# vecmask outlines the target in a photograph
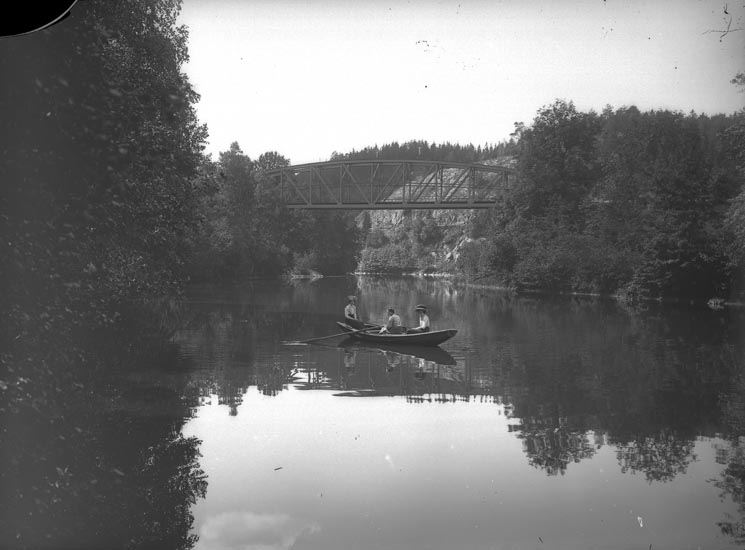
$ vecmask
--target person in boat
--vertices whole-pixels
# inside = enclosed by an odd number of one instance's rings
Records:
[[[344,310],[344,322],[348,325],[352,327],[357,330],[365,328],[365,324],[361,321],[358,318],[356,306],[356,296],[351,294],[348,298],[348,302]]]
[[[380,334],[401,334],[406,332],[406,329],[402,325],[400,317],[397,313],[396,315],[394,308],[390,307],[388,309],[388,320],[385,326],[381,327]]]
[[[427,313],[427,306],[420,304],[416,306],[415,311],[417,312],[419,320],[419,324],[417,327],[406,330],[408,334],[428,332],[430,329],[430,321],[429,317]]]

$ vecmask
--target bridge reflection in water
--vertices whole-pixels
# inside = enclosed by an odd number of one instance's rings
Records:
[[[373,161],[337,161],[298,165],[267,171],[265,175],[278,186],[278,191],[284,203],[290,208],[315,209],[456,209],[492,208],[501,199],[515,178],[515,171],[510,168],[496,165],[408,160],[377,160]]]

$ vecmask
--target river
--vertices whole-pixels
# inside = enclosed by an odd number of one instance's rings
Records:
[[[741,548],[743,539],[744,404],[743,315],[738,309],[713,310],[691,306],[659,306],[635,312],[608,301],[573,297],[516,297],[494,290],[457,287],[443,281],[346,277],[284,283],[256,283],[233,289],[200,288],[191,290],[182,326],[174,338],[181,360],[189,365],[188,386],[199,394],[182,434],[199,442],[199,464],[207,480],[206,494],[191,507],[197,549],[440,549]],[[395,307],[406,324],[415,324],[414,305],[428,304],[434,329],[457,328],[458,334],[433,355],[404,353],[352,345],[341,336],[299,346],[298,341],[338,333],[337,325],[348,294],[357,294],[361,317],[382,323],[387,305]]]

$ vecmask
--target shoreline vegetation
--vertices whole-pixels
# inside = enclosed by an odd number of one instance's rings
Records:
[[[272,192],[272,184],[262,176],[266,169],[289,165],[289,160],[274,152],[250,160],[235,142],[210,168],[217,182],[203,202],[204,224],[189,265],[192,278],[199,280],[238,280],[253,276],[309,276],[344,273],[447,273],[469,283],[483,282],[525,294],[609,296],[625,303],[666,302],[703,302],[715,307],[743,302],[745,287],[745,112],[712,116],[608,107],[602,114],[578,111],[571,102],[560,100],[540,110],[530,127],[519,123],[511,140],[492,147],[431,144],[423,140],[331,155],[333,160],[422,158],[464,162],[498,163],[515,168],[517,176],[494,208],[486,210],[462,211],[301,211],[287,209]]]
[[[286,208],[265,172],[292,164],[279,152],[269,151],[252,160],[234,143],[216,159],[204,153],[209,128],[197,119],[195,106],[199,98],[181,67],[188,58],[188,29],[177,25],[179,0],[133,0],[133,5],[94,1],[81,4],[55,27],[1,42],[7,86],[3,89],[8,109],[4,147],[9,163],[1,200],[5,245],[0,252],[6,285],[0,304],[5,313],[6,365],[14,365],[28,350],[18,351],[18,342],[88,327],[113,329],[139,316],[155,298],[178,295],[189,282],[242,280],[253,277],[401,271],[450,272],[471,283],[487,282],[519,292],[578,293],[618,296],[630,301],[677,299],[721,303],[741,302],[745,294],[745,108],[730,114],[709,115],[655,110],[642,112],[633,106],[584,112],[562,98],[538,110],[531,124],[517,123],[508,141],[479,145],[409,141],[332,154],[329,160],[412,159],[505,165],[517,173],[495,208],[470,212],[426,211],[306,211]],[[745,90],[745,72],[733,77],[732,84]]]
[[[121,451],[102,455],[97,440],[112,436],[111,427],[140,425],[139,408],[101,382],[100,373],[128,372],[133,364],[157,368],[157,352],[173,348],[168,339],[178,327],[177,299],[188,284],[278,277],[293,272],[309,275],[397,269],[455,270],[464,281],[496,281],[521,293],[539,291],[616,293],[637,300],[740,300],[745,293],[745,108],[733,114],[697,115],[660,110],[641,112],[633,106],[580,113],[570,101],[560,100],[539,110],[531,124],[517,123],[509,141],[479,146],[415,141],[331,155],[329,160],[378,158],[510,163],[519,174],[498,208],[461,215],[404,212],[383,220],[380,213],[290,211],[281,201],[265,171],[292,164],[276,150],[251,160],[235,142],[215,160],[204,152],[209,128],[198,120],[195,107],[200,98],[182,68],[188,57],[188,28],[177,25],[180,0],[90,1],[77,3],[67,17],[47,29],[0,41],[4,106],[2,149],[7,159],[0,202],[4,243],[0,251],[3,275],[0,386],[7,429],[1,435],[4,498],[0,506],[0,546],[24,549],[74,543],[81,547],[107,547],[108,541],[131,541],[130,547],[193,547],[190,507],[207,486],[197,466],[198,442],[176,440],[164,445],[168,434],[179,432],[187,386],[166,393],[178,413],[164,418],[141,447],[124,437]],[[110,415],[102,419],[89,404],[91,397],[111,403]],[[158,473],[130,489],[120,483],[158,467]],[[91,509],[91,522],[107,532],[88,529],[78,511]],[[142,510],[161,510],[170,512],[142,521]],[[745,88],[745,74],[739,73],[732,84]],[[168,500],[163,507],[153,506],[153,499]],[[117,365],[112,350],[122,351]]]
[[[446,272],[434,272],[416,271],[404,272],[394,275],[384,272],[367,272],[355,271],[350,275],[361,276],[378,276],[385,277],[390,276],[413,277],[424,279],[440,279],[456,285],[461,285],[469,288],[499,291],[521,296],[564,296],[608,299],[623,304],[633,303],[627,298],[620,295],[576,291],[572,292],[529,291],[517,292],[514,287],[507,287],[497,282],[485,282],[481,283],[467,280],[458,274]],[[706,300],[688,300],[672,297],[645,300],[649,303],[693,305],[705,305],[712,309],[720,309],[724,307],[745,307],[745,301],[737,300],[727,300],[714,298]],[[324,277],[320,273],[317,277]],[[299,278],[310,278],[308,277],[295,277]]]

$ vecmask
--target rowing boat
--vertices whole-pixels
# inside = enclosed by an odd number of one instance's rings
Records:
[[[457,329],[449,329],[408,334],[392,334],[388,333],[380,334],[374,325],[369,331],[360,332],[343,322],[337,322],[337,324],[344,332],[349,332],[351,337],[367,342],[385,344],[403,344],[425,346],[436,346],[450,339],[456,335]]]

